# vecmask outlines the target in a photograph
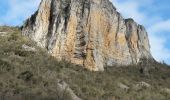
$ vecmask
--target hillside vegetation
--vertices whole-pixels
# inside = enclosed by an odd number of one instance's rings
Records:
[[[81,66],[75,65],[65,61],[58,61],[53,57],[48,54],[47,51],[37,47],[35,43],[27,38],[21,35],[19,28],[13,27],[1,26],[0,29],[0,100],[63,100],[70,100],[70,94],[66,91],[60,91],[58,84],[63,82],[69,85],[65,89],[70,88],[77,96],[83,100],[170,100],[170,69],[168,65],[154,62],[155,63],[142,63],[138,65],[134,66],[114,66],[106,67],[104,72],[91,72],[85,69]]]

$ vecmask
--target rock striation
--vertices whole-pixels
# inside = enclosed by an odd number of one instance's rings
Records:
[[[144,27],[138,24],[132,19],[124,19],[109,0],[42,0],[40,4],[39,9],[28,19],[26,21],[22,29],[22,34],[27,36],[36,42],[39,46],[48,50],[50,54],[60,60],[64,59],[73,63],[77,64],[82,65],[86,68],[93,71],[99,71],[104,70],[104,66],[123,65],[135,64],[139,63],[141,59],[153,59],[153,58],[150,52],[150,48],[148,36],[146,31]]]

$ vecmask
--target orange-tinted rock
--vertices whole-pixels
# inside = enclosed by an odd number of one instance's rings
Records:
[[[36,41],[38,45],[48,50],[50,54],[60,60],[64,59],[73,63],[81,65],[90,70],[95,71],[104,70],[104,66],[122,65],[137,64],[141,58],[153,59],[150,53],[150,48],[147,33],[144,28],[140,25],[136,24],[133,20],[127,19],[129,20],[124,20],[122,16],[117,12],[115,8],[109,0],[42,0],[42,1],[38,10],[32,17],[28,19],[23,27],[23,34],[30,37],[32,40]]]

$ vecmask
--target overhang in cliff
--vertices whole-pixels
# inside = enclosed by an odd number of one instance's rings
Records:
[[[95,71],[104,70],[104,66],[122,65],[137,64],[140,60],[144,58],[149,59],[153,59],[150,53],[150,48],[148,36],[146,31],[144,27],[138,24],[131,19],[124,19],[116,10],[116,9],[109,0],[42,0],[38,10],[32,17],[28,19],[23,27],[22,33],[38,43],[38,45],[48,50],[50,54],[60,60],[63,59],[71,62],[77,64],[85,66],[87,69]]]

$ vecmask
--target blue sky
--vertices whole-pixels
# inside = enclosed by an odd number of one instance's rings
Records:
[[[157,61],[164,61],[170,64],[170,41],[169,43],[170,37],[170,8],[169,3],[170,5],[170,0],[121,0],[109,0],[113,2],[114,6],[116,6],[117,10],[121,13],[124,18],[132,18],[137,22],[145,26],[148,32],[150,40],[152,54]],[[0,25],[14,25],[12,26],[18,25],[22,25],[22,24],[26,18],[27,18],[36,11],[41,0],[1,0],[0,3]]]

